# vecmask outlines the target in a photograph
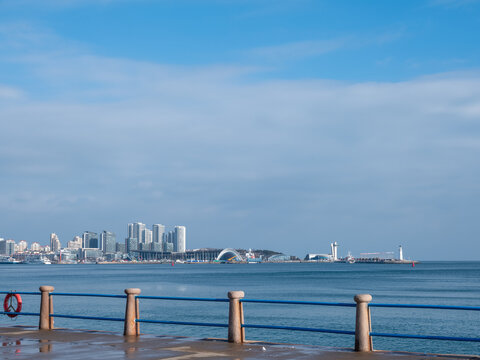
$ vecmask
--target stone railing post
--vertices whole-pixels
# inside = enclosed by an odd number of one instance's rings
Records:
[[[124,335],[126,336],[135,335],[139,335],[139,325],[136,321],[139,315],[138,300],[135,296],[140,294],[141,290],[137,288],[129,288],[124,290],[127,295],[125,315],[124,330]]]
[[[41,291],[40,313],[39,324],[39,330],[49,330],[53,329],[53,318],[50,316],[53,312],[53,302],[50,293],[54,291],[54,286],[40,286],[39,290]]]
[[[372,301],[372,296],[368,294],[359,294],[355,295],[354,299],[357,304],[356,307],[356,316],[355,339],[355,351],[360,352],[368,352],[373,350],[372,345],[370,334],[370,317],[368,304]]]
[[[244,298],[244,291],[228,291],[229,305],[229,315],[228,338],[228,342],[233,343],[242,343],[244,340],[244,332],[242,327],[243,319],[242,303],[238,300]]]

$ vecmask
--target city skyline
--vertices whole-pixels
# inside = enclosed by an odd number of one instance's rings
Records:
[[[480,120],[480,92],[479,1],[455,0],[381,1],[300,1],[132,0],[112,1],[0,1],[0,220],[0,237],[46,242],[54,231],[63,243],[86,230],[125,234],[124,225],[136,218],[148,224],[180,222],[188,227],[189,246],[277,249],[286,254],[323,253],[334,240],[353,253],[391,251],[401,243],[413,258],[427,260],[479,260],[480,248],[477,215],[480,209]]]
[[[87,262],[100,262],[109,261],[118,262],[142,260],[144,256],[167,257],[172,260],[178,256],[182,258],[186,256],[186,227],[181,225],[174,226],[172,230],[167,231],[167,226],[160,224],[153,224],[151,230],[142,222],[127,223],[126,237],[117,241],[116,233],[104,230],[100,233],[85,230],[81,235],[76,235],[70,240],[61,244],[58,234],[50,232],[49,243],[43,246],[38,242],[32,242],[30,246],[26,240],[16,241],[12,239],[3,239],[0,235],[0,256],[3,260],[6,256],[11,261],[21,261],[29,263],[62,262],[70,263]]]
[[[182,233],[183,243],[185,243],[185,232],[186,227],[182,225],[174,225],[152,224],[152,230],[148,229],[144,223],[137,222],[135,223],[128,223],[127,226],[126,236],[122,238],[125,240],[130,237],[138,237],[139,231],[131,231],[134,225],[140,225],[143,231],[148,230],[150,233],[147,238],[144,237],[139,241],[144,243],[161,242],[163,238],[163,234],[167,235],[181,229]],[[113,239],[116,239],[116,233],[106,230],[102,230],[102,232],[97,232],[86,230],[81,233],[72,236],[69,240],[63,239],[64,247],[68,247],[66,243],[71,243],[78,242],[80,247],[84,247],[88,248],[93,247],[103,248],[105,243],[108,242],[109,236],[113,236]],[[58,250],[61,247],[57,244],[61,243],[59,235],[54,232],[50,232],[48,240],[42,241],[40,240],[28,241],[24,239],[18,239],[14,237],[7,237],[0,235],[0,240],[12,240],[19,243],[37,243],[43,246],[47,245],[52,249]],[[166,233],[165,231],[167,227],[174,228]],[[94,244],[90,243],[91,237],[94,237]],[[180,248],[185,250],[185,244]],[[160,233],[157,228],[162,228]]]

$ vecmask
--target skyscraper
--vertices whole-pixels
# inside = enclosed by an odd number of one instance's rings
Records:
[[[18,247],[18,251],[21,252],[25,251],[28,247],[28,243],[24,240],[20,240],[22,241],[19,241]]]
[[[152,241],[155,243],[162,243],[163,237],[164,232],[165,234],[165,226],[161,224],[154,224],[152,227]]]
[[[174,248],[176,252],[185,252],[186,248],[186,230],[185,226],[175,226],[174,231]]]
[[[132,238],[136,238],[138,241],[138,243],[144,243],[144,236],[145,224],[138,222],[136,223],[131,224],[133,229],[132,228],[133,232],[131,236],[129,233],[129,237]],[[129,225],[129,231],[130,229],[130,223]]]
[[[53,233],[51,233],[50,236],[50,247],[51,251],[55,252],[60,250],[61,245],[58,237],[57,234]]]
[[[143,236],[142,236],[144,245],[145,244],[148,245],[152,243],[152,230],[145,228],[143,231]]]
[[[15,251],[15,242],[14,240],[6,239],[8,240],[1,239],[0,242],[0,254],[6,255],[9,256],[13,255]]]
[[[75,236],[71,241],[67,242],[67,248],[72,249],[78,249],[82,248],[82,238],[79,236]]]
[[[128,235],[127,237],[129,238],[133,238],[134,236],[134,225],[133,223],[129,223],[128,225],[128,229],[127,233]]]
[[[116,249],[116,237],[114,233],[110,232],[104,230],[101,234],[101,242],[104,254],[108,254],[115,253]]]
[[[136,238],[130,238],[130,237],[125,239],[125,244],[126,252],[130,254],[131,256],[133,250],[138,250],[138,239]]]
[[[176,251],[174,239],[174,233],[173,231],[169,231],[167,234],[166,232],[164,248],[167,249],[167,248],[172,250],[164,250],[173,252]]]
[[[83,248],[99,248],[99,244],[98,237],[97,233],[93,232],[85,231],[82,236],[83,244]]]

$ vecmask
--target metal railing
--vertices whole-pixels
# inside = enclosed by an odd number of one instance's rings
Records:
[[[120,322],[124,322],[124,318],[103,317],[95,316],[73,315],[65,314],[61,314],[51,313],[49,317],[58,318],[78,319],[87,320],[94,320],[107,321]],[[111,298],[117,298],[126,299],[127,295],[104,294],[88,293],[54,293],[49,296],[81,297],[90,297]]]
[[[414,339],[434,340],[447,341],[479,342],[480,342],[480,338],[470,337],[463,337],[445,336],[431,335],[409,334],[387,333],[378,332],[374,332],[370,331],[370,336],[385,337],[397,338]],[[396,304],[374,303],[370,303],[369,308],[375,307],[384,308],[397,308],[420,309],[449,310],[480,311],[480,307],[466,306],[433,305],[415,304]]]
[[[291,326],[268,325],[256,324],[242,324],[242,328],[272,329],[277,330],[303,331],[308,332],[315,332],[336,334],[355,335],[355,331],[347,330],[326,329],[320,328],[297,327]],[[239,301],[243,304],[244,303],[277,304],[286,305],[307,305],[324,306],[347,307],[356,307],[355,303],[326,302],[302,301],[274,300],[252,299],[242,299]]]
[[[10,315],[40,316],[39,329],[53,330],[53,318],[60,318],[124,322],[124,335],[140,335],[139,323],[228,328],[228,342],[241,343],[245,342],[245,332],[246,328],[313,332],[348,335],[355,335],[355,351],[373,351],[372,337],[384,337],[414,339],[456,341],[473,342],[480,342],[480,338],[432,335],[387,333],[372,331],[370,308],[406,308],[467,311],[480,311],[480,307],[468,306],[433,305],[413,304],[395,304],[371,303],[371,296],[367,294],[354,296],[355,303],[279,300],[245,299],[243,291],[230,291],[227,298],[172,297],[140,295],[140,289],[125,289],[125,295],[86,293],[53,293],[54,288],[50,286],[41,286],[40,292],[0,291],[0,294],[40,295],[40,313],[24,312],[1,311],[0,314]],[[356,308],[355,330],[317,328],[245,323],[243,303],[314,306],[341,307]],[[229,303],[229,312],[228,323],[179,321],[150,319],[141,318],[139,312],[139,299],[146,300],[179,301],[190,301],[224,303]],[[92,297],[126,299],[125,317],[109,317],[74,315],[53,313],[53,296],[74,297]]]
[[[176,325],[204,326],[205,327],[227,327],[230,325],[223,323],[197,322],[178,321],[164,320],[156,320],[136,318],[136,322],[141,323],[161,324]],[[184,301],[214,302],[229,302],[229,299],[217,298],[207,298],[185,297],[176,297],[154,296],[148,296],[138,295],[135,299],[161,300]]]

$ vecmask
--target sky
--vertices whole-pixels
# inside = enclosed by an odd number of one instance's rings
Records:
[[[308,253],[328,253],[331,241],[339,242],[339,255],[396,251],[401,243],[406,258],[425,260],[480,260],[480,1],[471,0],[359,1],[289,0],[0,0],[0,237],[48,244],[50,232],[58,233],[62,245],[85,231],[113,231],[122,242],[130,222],[187,226],[187,248],[214,247],[270,249],[303,258]]]

